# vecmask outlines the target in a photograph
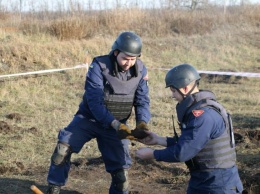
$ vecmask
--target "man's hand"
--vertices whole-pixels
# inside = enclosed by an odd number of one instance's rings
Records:
[[[137,141],[142,143],[146,145],[160,145],[166,147],[167,147],[167,137],[163,137],[158,135],[155,133],[150,131],[146,131],[146,132],[148,136],[142,139],[138,139]]]
[[[132,129],[131,135],[138,139],[142,139],[148,136],[148,134],[144,131],[149,131],[149,129],[147,125],[144,121],[139,121],[141,122],[138,122],[135,129],[133,131]]]
[[[117,132],[118,137],[121,141],[121,139],[125,139],[136,140],[136,139],[131,133],[132,130],[126,125],[116,120],[114,120],[111,124],[111,125]]]
[[[135,140],[136,138],[132,135],[131,131],[133,131],[126,125],[121,123],[119,127],[119,130],[117,132],[118,138],[121,139],[126,139]]]
[[[136,151],[136,157],[142,159],[154,159],[154,150],[150,148],[140,148],[140,149]]]

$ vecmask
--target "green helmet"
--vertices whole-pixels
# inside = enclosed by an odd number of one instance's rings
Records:
[[[141,56],[142,42],[140,37],[134,33],[132,32],[122,32],[117,38],[112,46],[112,50],[118,50],[125,53],[126,54],[130,56]]]
[[[199,74],[196,69],[192,66],[188,64],[181,64],[174,67],[170,70],[169,70],[165,77],[166,89],[167,87],[171,87],[178,88],[176,89],[182,88],[188,85],[192,82],[200,79],[201,78]]]

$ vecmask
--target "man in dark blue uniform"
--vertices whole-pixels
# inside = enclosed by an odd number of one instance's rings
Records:
[[[101,153],[107,172],[111,174],[112,179],[109,194],[123,194],[128,193],[128,170],[131,164],[131,160],[129,152],[129,139],[141,138],[146,134],[142,131],[147,129],[147,123],[150,119],[149,99],[148,80],[147,70],[143,63],[139,58],[141,55],[142,43],[140,37],[132,32],[122,32],[117,38],[113,44],[111,52],[107,55],[95,57],[89,67],[86,79],[84,96],[78,110],[70,124],[59,132],[57,145],[51,158],[51,163],[47,180],[49,184],[47,193],[52,194],[56,194],[60,193],[60,189],[67,181],[70,168],[70,158],[72,153],[78,153],[86,142],[94,138],[97,140],[98,147]],[[126,123],[131,114],[133,107],[135,111],[136,125],[136,130],[131,130]]]
[[[188,194],[229,194],[242,193],[243,187],[238,172],[236,164],[236,157],[233,132],[231,120],[230,116],[220,104],[216,100],[215,95],[211,92],[197,89],[200,76],[195,68],[188,64],[182,64],[172,68],[167,74],[165,79],[166,87],[170,88],[173,96],[178,102],[176,109],[181,131],[180,137],[176,136],[172,138],[166,137],[162,137],[150,131],[146,133],[150,135],[139,141],[147,145],[161,145],[167,148],[159,150],[154,150],[150,148],[142,148],[136,151],[136,156],[142,159],[156,159],[157,161],[174,162],[185,162],[190,172],[191,177],[187,191]]]

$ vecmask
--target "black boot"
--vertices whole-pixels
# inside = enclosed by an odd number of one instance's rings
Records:
[[[46,194],[59,194],[60,192],[61,187],[56,185],[51,184],[50,183],[46,192]]]

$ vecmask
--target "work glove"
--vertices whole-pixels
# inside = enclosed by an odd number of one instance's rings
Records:
[[[139,123],[138,121],[135,129],[131,131],[131,135],[135,138],[138,139],[142,139],[148,136],[147,132],[146,134],[145,131],[149,131],[149,129],[147,125],[144,121],[140,121]]]
[[[121,124],[118,120],[114,120],[111,124],[112,127],[117,131],[117,135],[120,140],[123,139],[128,139],[133,140],[137,139],[135,137],[131,135],[132,130],[126,125],[122,123]]]

